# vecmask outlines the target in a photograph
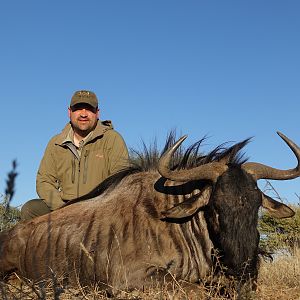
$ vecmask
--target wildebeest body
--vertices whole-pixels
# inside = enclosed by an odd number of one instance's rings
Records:
[[[160,212],[172,207],[180,197],[169,198],[154,191],[152,182],[158,180],[160,175],[148,173],[140,177],[139,173],[125,179],[119,187],[108,196],[104,195],[94,200],[77,203],[53,213],[21,224],[10,232],[9,243],[2,251],[18,253],[11,267],[17,267],[19,273],[27,278],[40,279],[52,270],[56,275],[76,274],[83,282],[101,282],[119,288],[127,288],[133,285],[142,284],[153,279],[167,274],[178,275],[184,280],[195,282],[209,272],[211,265],[211,249],[212,245],[208,235],[206,223],[202,211],[194,218],[180,224],[162,221]],[[153,199],[153,193],[158,195]]]
[[[162,156],[157,168],[143,172],[125,172],[117,183],[105,188],[99,196],[87,201],[78,202],[49,214],[26,222],[22,222],[7,232],[0,234],[0,271],[2,275],[15,271],[20,275],[36,280],[50,277],[54,274],[63,277],[69,282],[94,283],[102,284],[106,288],[122,289],[142,288],[158,281],[163,282],[171,278],[195,283],[209,274],[216,274],[220,265],[225,268],[226,275],[231,275],[240,280],[256,279],[258,267],[258,249],[259,235],[257,230],[258,208],[263,206],[279,217],[293,216],[292,209],[264,195],[257,187],[257,180],[261,178],[290,179],[299,176],[299,163],[296,169],[282,171],[254,163],[244,163],[238,156],[238,152],[247,142],[247,140],[219,154],[215,150],[210,158],[195,156],[198,165],[188,168],[180,167],[168,168],[170,158],[183,140],[181,140]],[[296,155],[299,162],[300,152],[298,147],[285,137],[283,137]],[[113,176],[118,179],[119,174]]]

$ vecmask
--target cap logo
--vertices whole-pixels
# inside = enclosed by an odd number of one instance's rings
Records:
[[[79,96],[84,97],[88,97],[92,94],[88,91],[81,90],[83,91],[79,91],[78,94]]]

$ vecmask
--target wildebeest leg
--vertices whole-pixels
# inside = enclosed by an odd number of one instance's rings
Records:
[[[194,283],[182,280],[173,275],[168,268],[158,267],[152,267],[148,268],[147,273],[151,280],[150,281],[153,287],[158,288],[163,291],[167,291],[172,294],[175,298],[184,299],[203,299],[198,297],[201,292],[201,289],[199,283]]]
[[[167,268],[159,267],[155,266],[151,266],[146,269],[142,268],[133,270],[127,273],[126,277],[121,280],[116,279],[116,281],[110,283],[111,289],[108,289],[108,292],[115,296],[121,295],[123,291],[130,292],[139,289],[144,291],[158,288],[160,289],[164,289],[166,285],[171,286],[175,281],[173,276],[168,272]]]
[[[155,283],[155,282],[166,283],[172,281],[174,278],[174,276],[169,272],[167,268],[154,266],[150,266],[146,271],[147,276],[146,274],[147,281]]]

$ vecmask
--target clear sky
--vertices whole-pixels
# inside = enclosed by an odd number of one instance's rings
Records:
[[[186,146],[207,135],[204,152],[226,141],[238,141],[253,136],[253,141],[244,149],[250,160],[267,164],[279,168],[294,168],[297,162],[292,153],[276,133],[281,131],[300,145],[299,117],[300,105],[300,1],[256,0],[246,1],[180,0],[84,0],[33,0],[20,1],[0,1],[0,80],[1,118],[0,193],[4,193],[6,174],[11,168],[12,159],[17,159],[19,174],[16,181],[16,193],[11,205],[17,206],[32,198],[37,197],[35,190],[35,176],[47,143],[53,135],[59,133],[68,121],[67,108],[73,92],[80,89],[90,89],[96,93],[100,101],[101,119],[111,119],[117,131],[121,133],[129,147],[141,149],[141,140],[150,143],[155,137],[161,145],[170,130],[177,129],[178,134],[187,134]],[[290,181],[272,182],[279,193],[289,203],[297,203],[300,192],[300,179]]]

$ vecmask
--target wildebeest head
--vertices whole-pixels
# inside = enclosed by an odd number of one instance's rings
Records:
[[[265,195],[257,186],[257,179],[274,179],[281,180],[297,178],[300,174],[299,162],[300,158],[300,149],[284,135],[278,132],[281,138],[287,143],[298,159],[298,164],[296,168],[289,170],[279,170],[258,163],[244,162],[236,163],[230,159],[231,151],[221,157],[217,160],[191,169],[171,170],[169,164],[172,156],[187,136],[183,137],[161,157],[158,169],[163,177],[176,182],[203,180],[209,182],[199,195],[181,203],[163,212],[164,217],[173,219],[190,217],[201,209],[204,210],[211,239],[227,275],[231,275],[244,279],[248,277],[256,278],[257,274],[258,252],[259,234],[257,230],[258,216],[258,211],[261,206],[267,209],[272,216],[281,218],[294,216],[294,212],[287,206]],[[241,149],[247,141],[240,145]]]

